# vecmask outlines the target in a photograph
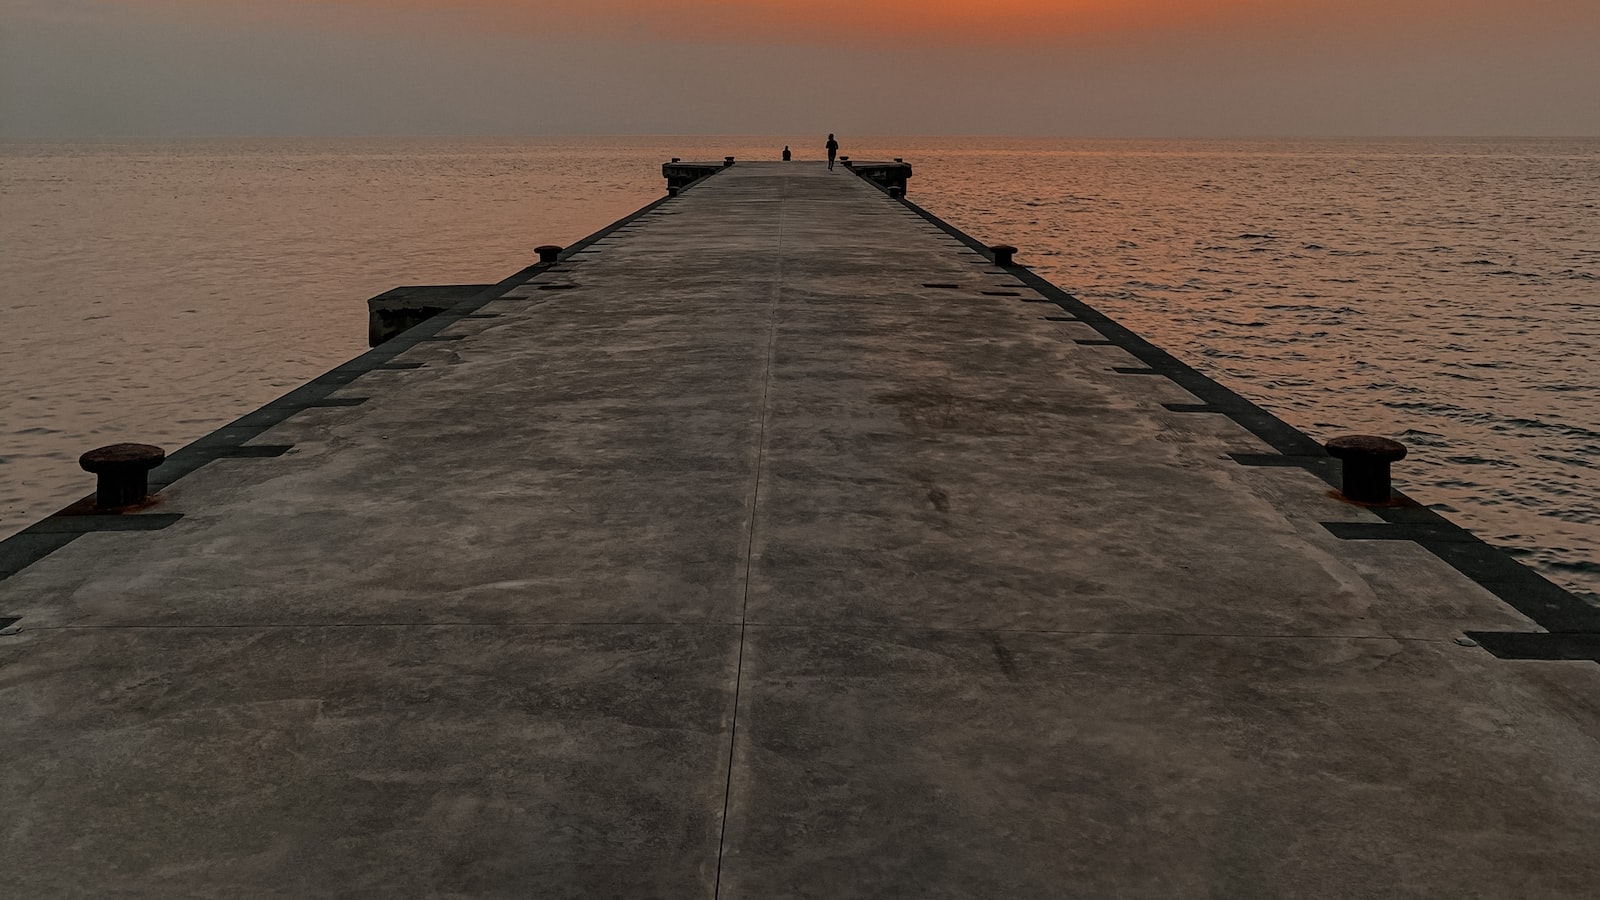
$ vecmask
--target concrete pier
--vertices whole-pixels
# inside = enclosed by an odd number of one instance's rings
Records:
[[[0,641],[0,848],[9,896],[569,897],[573,898],[1592,897],[1600,878],[1600,668],[1581,651],[1599,630],[1584,605],[1410,502],[1368,508],[1336,497],[1321,447],[1017,266],[998,268],[973,242],[851,172],[811,163],[739,163],[700,178],[593,240],[473,296],[171,458],[151,475],[159,502],[126,515],[57,515],[0,547],[0,613],[16,621]]]

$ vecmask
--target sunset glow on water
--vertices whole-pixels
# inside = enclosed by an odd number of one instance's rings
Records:
[[[631,34],[634,38],[691,33],[704,37],[844,43],[862,39],[975,43],[1023,38],[1031,42],[1071,40],[1093,35],[1154,33],[1211,33],[1223,28],[1241,35],[1286,30],[1328,34],[1373,29],[1433,29],[1472,30],[1509,25],[1521,30],[1546,30],[1565,22],[1585,22],[1587,5],[1577,0],[1528,0],[1519,4],[1433,0],[1310,0],[1289,4],[1267,0],[1018,0],[999,6],[960,0],[815,0],[804,4],[773,0],[686,0],[668,5],[632,0],[597,0],[581,4],[533,0],[284,0],[269,5],[237,0],[134,0],[123,5],[152,12],[239,22],[322,23],[366,28],[423,25],[449,29],[516,28],[534,32],[554,28],[579,29],[590,35]]]

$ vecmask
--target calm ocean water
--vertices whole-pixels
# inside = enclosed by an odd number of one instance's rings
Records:
[[[914,138],[845,140],[845,152],[862,158],[900,155],[917,165],[910,196],[971,234],[1022,246],[1021,261],[1317,437],[1355,430],[1397,436],[1413,449],[1399,476],[1405,490],[1600,603],[1600,222],[1600,140],[1166,141]],[[660,163],[670,156],[772,158],[786,141],[805,159],[816,139],[627,137],[544,140],[277,140],[0,144],[0,538],[86,493],[91,485],[74,460],[83,449],[122,439],[177,447],[365,349],[365,298],[399,284],[494,282],[527,264],[537,243],[569,243],[661,195]]]

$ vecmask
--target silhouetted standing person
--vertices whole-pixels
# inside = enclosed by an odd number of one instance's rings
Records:
[[[825,146],[827,153],[829,170],[834,169],[835,159],[839,146],[834,134],[830,133]]]

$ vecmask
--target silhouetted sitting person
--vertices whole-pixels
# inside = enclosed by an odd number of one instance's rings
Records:
[[[782,152],[782,161],[791,161],[791,152],[790,147],[786,145]]]

